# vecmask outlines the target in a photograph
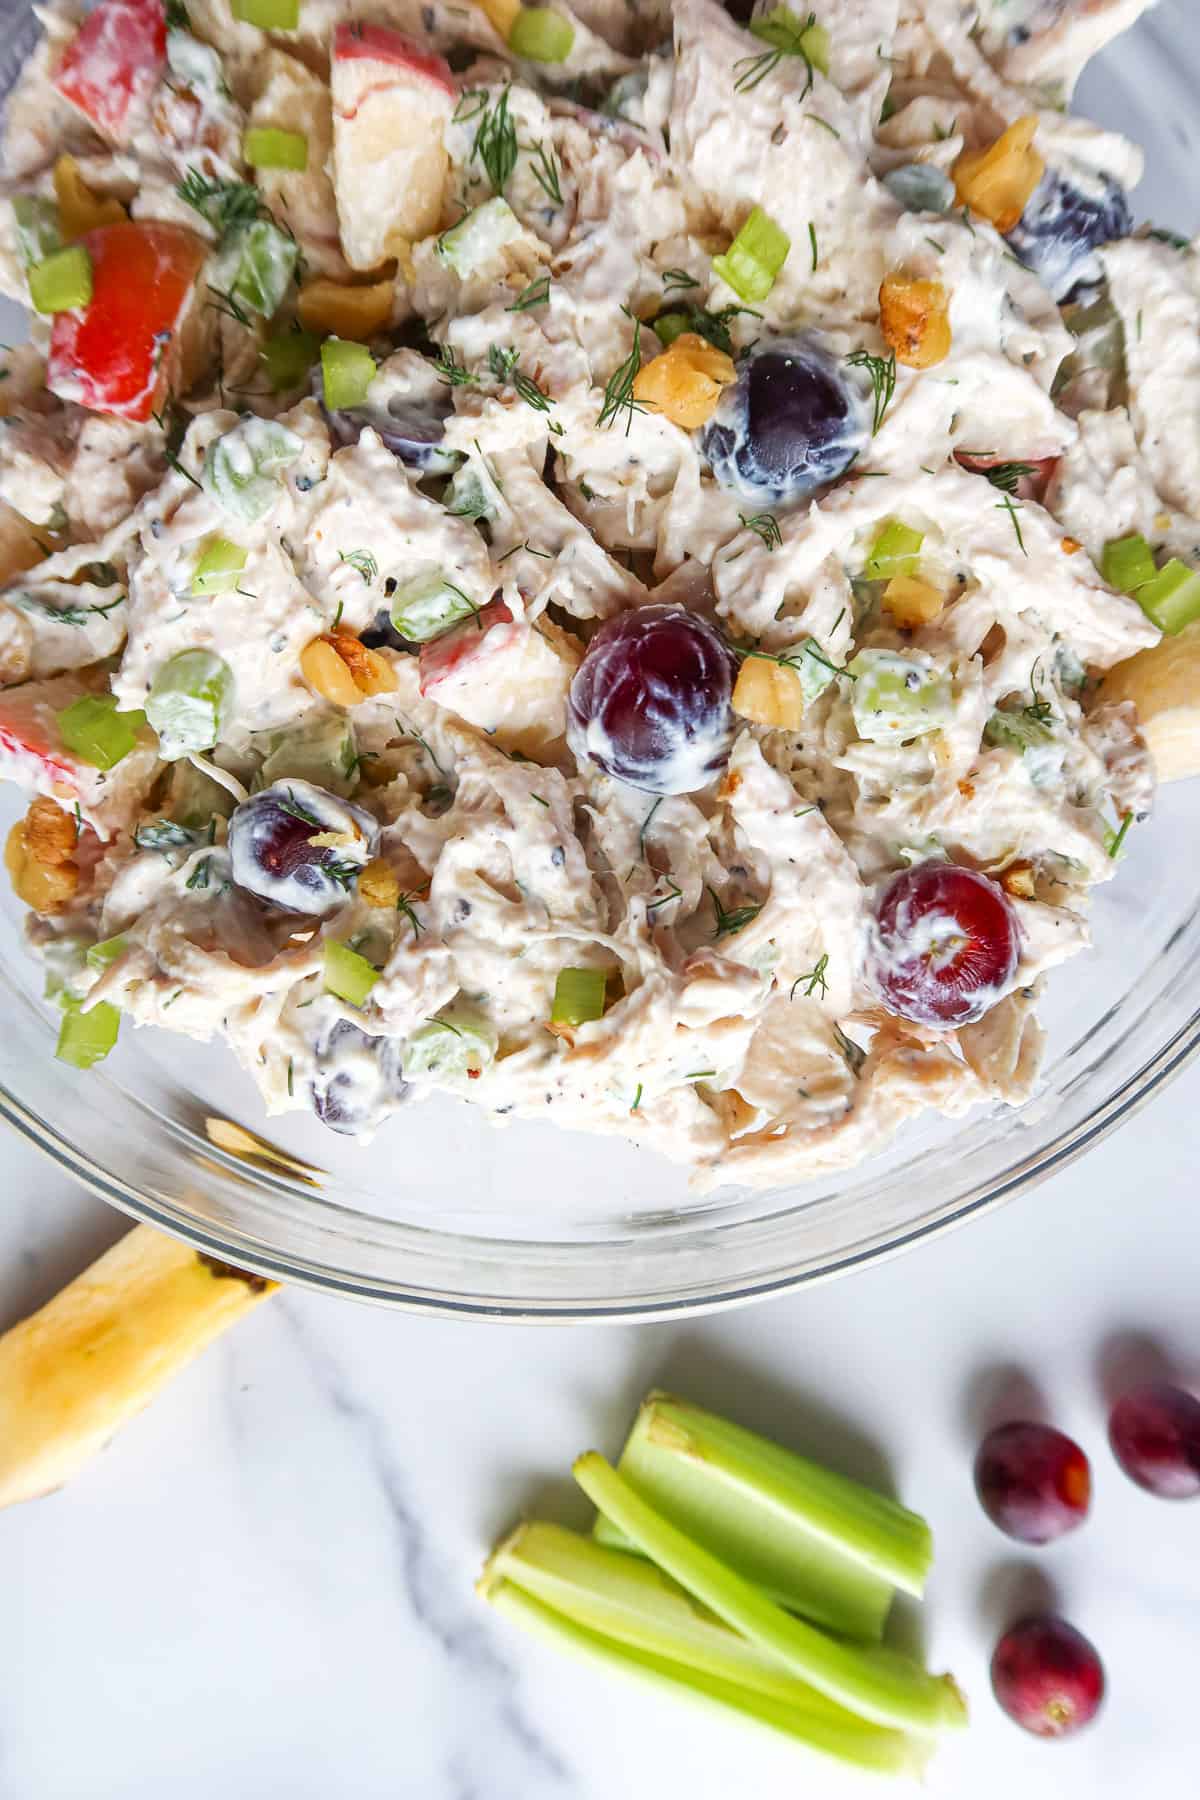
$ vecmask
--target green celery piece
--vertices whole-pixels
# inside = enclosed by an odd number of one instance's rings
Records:
[[[321,345],[322,395],[327,410],[334,411],[361,406],[365,403],[369,389],[377,372],[377,364],[369,349],[358,343],[330,337]]]
[[[662,344],[668,348],[680,335],[693,330],[693,321],[688,313],[675,311],[662,313],[652,323],[652,328]]]
[[[439,1015],[428,1018],[407,1040],[403,1053],[403,1069],[406,1077],[426,1076],[443,1079],[477,1077],[494,1058],[497,1050],[496,1030],[484,1016],[469,1006],[452,1004]]]
[[[300,0],[231,0],[234,19],[268,30],[295,30],[299,22]]]
[[[508,46],[515,56],[527,60],[550,64],[563,63],[569,55],[574,41],[574,29],[569,19],[549,8],[535,7],[522,7],[515,17],[508,36]]]
[[[243,157],[251,167],[299,172],[306,171],[308,160],[308,142],[305,135],[273,127],[252,127],[246,131],[243,142]]]
[[[248,554],[246,550],[222,536],[217,536],[209,541],[197,560],[191,580],[191,593],[200,596],[206,596],[236,588],[241,574],[245,567]]]
[[[139,731],[146,722],[146,716],[141,710],[121,712],[113,695],[84,695],[57,713],[57,722],[60,738],[65,748],[81,760],[104,771],[110,770],[135,748]]]
[[[885,649],[869,648],[859,652],[847,667],[855,679],[851,703],[856,729],[863,740],[879,743],[902,742],[945,728],[953,717],[953,695],[949,675],[914,658]]]
[[[578,1458],[572,1473],[582,1490],[636,1546],[728,1624],[836,1702],[875,1724],[929,1735],[966,1723],[965,1701],[950,1676],[933,1676],[912,1660],[878,1645],[857,1645],[832,1637],[790,1614],[656,1511],[595,1451]]]
[[[604,969],[567,967],[559,971],[556,981],[551,1014],[552,1022],[574,1026],[603,1017],[607,974]]]
[[[714,1415],[666,1395],[652,1394],[643,1404],[620,1459],[620,1473],[642,1497],[700,1543],[780,1603],[854,1640],[879,1641],[896,1586],[919,1597],[932,1560],[931,1536],[925,1522],[895,1502]],[[594,1528],[598,1541],[628,1546],[602,1517]]]
[[[303,780],[347,798],[358,785],[359,761],[353,724],[345,712],[332,712],[316,719],[308,718],[297,725],[264,735],[264,757],[261,770],[261,784],[266,787],[290,778]]]
[[[233,701],[234,677],[228,665],[212,652],[198,648],[178,652],[159,668],[145,701],[146,716],[159,738],[160,754],[168,760],[211,749],[217,744],[230,715]]]
[[[555,1647],[577,1655],[610,1670],[636,1676],[663,1692],[761,1724],[809,1749],[860,1769],[886,1774],[919,1776],[927,1765],[930,1742],[871,1725],[849,1714],[836,1717],[815,1711],[809,1712],[660,1656],[616,1642],[555,1611],[506,1580],[487,1582],[480,1582],[480,1593],[500,1614]]]
[[[85,959],[88,966],[103,973],[113,965],[128,947],[128,939],[120,934],[96,943],[87,950]]]
[[[886,522],[875,539],[863,568],[863,579],[888,581],[895,576],[914,576],[917,571],[919,555],[924,539],[924,534],[893,519]]]
[[[712,268],[744,301],[755,304],[767,298],[790,250],[791,238],[760,208],[755,206],[724,255],[713,258]]]
[[[780,7],[751,21],[748,28],[751,33],[765,42],[790,54],[799,54],[822,74],[829,75],[832,41],[828,28],[815,22],[808,24],[787,8]]]
[[[1101,558],[1101,572],[1105,581],[1122,593],[1131,594],[1154,578],[1157,572],[1152,550],[1144,537],[1139,534],[1133,534],[1124,538],[1109,540],[1104,546]]]
[[[297,266],[299,249],[295,238],[284,232],[271,220],[259,219],[248,226],[234,241],[230,252],[238,258],[233,287],[234,296],[266,319],[272,319],[278,311]]]
[[[480,608],[469,596],[438,569],[427,568],[400,584],[391,600],[390,617],[395,630],[410,642],[427,642],[439,636],[461,620],[479,612]]]
[[[58,1060],[81,1070],[89,1070],[109,1054],[117,1042],[120,1023],[120,1011],[108,1002],[99,1002],[85,1012],[81,1010],[79,1001],[67,998],[64,1002],[64,1011],[55,1053]]]
[[[531,1523],[520,1526],[491,1555],[483,1577],[505,1579],[580,1624],[607,1637],[694,1668],[788,1704],[847,1720],[855,1717],[786,1670],[777,1659],[731,1630],[647,1558],[605,1545],[555,1524]]]
[[[30,297],[35,311],[45,315],[86,307],[93,297],[93,271],[90,256],[84,246],[76,245],[55,252],[28,270]]]
[[[346,945],[335,940],[326,940],[324,947],[324,985],[327,990],[356,1008],[362,1008],[379,977],[379,973],[368,960]]]
[[[1166,634],[1175,635],[1200,615],[1200,574],[1177,558],[1172,558],[1152,578],[1138,588],[1134,597],[1148,618]]]

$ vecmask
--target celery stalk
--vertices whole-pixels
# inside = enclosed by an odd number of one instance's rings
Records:
[[[574,1464],[575,1479],[586,1494],[636,1546],[728,1624],[830,1698],[874,1723],[920,1733],[932,1733],[965,1723],[966,1711],[962,1696],[950,1676],[936,1677],[905,1657],[876,1645],[856,1646],[831,1637],[790,1614],[651,1508],[599,1453],[589,1452]]]
[[[568,1618],[511,1584],[485,1575],[478,1587],[483,1597],[505,1617],[554,1646],[583,1657],[607,1669],[637,1677],[663,1691],[711,1706],[772,1729],[809,1748],[858,1768],[883,1774],[921,1774],[929,1757],[929,1743],[892,1730],[882,1729],[846,1714],[810,1713],[695,1669],[688,1669],[644,1650],[618,1644]]]
[[[919,1597],[932,1560],[932,1538],[924,1521],[897,1503],[697,1407],[663,1394],[651,1394],[641,1409],[620,1460],[620,1472],[636,1491],[680,1528],[782,1604],[850,1637],[878,1640],[895,1586]],[[599,1520],[595,1532],[600,1542],[619,1542],[607,1521]]]
[[[847,1720],[856,1718],[816,1689],[792,1675],[777,1660],[725,1625],[652,1562],[621,1550],[609,1548],[565,1528],[544,1522],[520,1525],[491,1555],[483,1577],[506,1580],[588,1629],[796,1707]]]

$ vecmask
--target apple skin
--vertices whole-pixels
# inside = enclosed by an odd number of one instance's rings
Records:
[[[56,91],[76,107],[107,140],[121,146],[128,140],[138,115],[158,81],[166,61],[166,23],[162,0],[102,0],[86,17],[65,51],[52,80]]]
[[[364,23],[344,22],[337,25],[334,36],[333,59],[334,64],[358,60],[374,60],[403,68],[436,86],[457,101],[459,91],[449,66],[444,59],[401,33],[384,26]]]

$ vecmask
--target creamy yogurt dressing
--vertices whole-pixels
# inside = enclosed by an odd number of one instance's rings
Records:
[[[693,1166],[697,1182],[777,1183],[859,1161],[915,1113],[1028,1094],[1042,1043],[1034,1009],[1046,970],[1088,944],[1088,887],[1114,875],[1113,826],[1148,810],[1153,778],[1131,707],[1094,705],[1094,677],[1158,639],[1137,603],[1106,586],[1095,567],[1113,531],[1142,530],[1186,558],[1200,542],[1200,304],[1194,253],[1143,238],[1049,257],[1039,280],[986,221],[961,209],[905,212],[882,177],[917,163],[936,173],[1032,111],[1044,160],[1082,193],[1138,179],[1137,146],[1056,109],[1089,53],[1140,13],[1144,0],[829,0],[830,70],[767,50],[712,0],[655,5],[578,0],[566,64],[514,66],[480,8],[392,0],[374,16],[455,57],[461,98],[445,126],[441,227],[398,256],[368,401],[331,421],[311,397],[266,386],[253,321],[202,313],[184,415],[128,425],[45,393],[42,323],[0,395],[0,495],[25,518],[63,535],[43,569],[14,576],[0,594],[0,756],[5,773],[70,808],[104,841],[73,903],[30,927],[36,948],[122,937],[108,968],[73,967],[68,991],[189,1036],[224,1036],[272,1111],[311,1107],[334,1129],[362,1136],[436,1089],[470,1100],[498,1123],[516,1114],[628,1137]],[[345,282],[327,66],[342,0],[307,0],[285,48],[208,0],[194,0],[125,150],[104,145],[49,84],[73,17],[55,10],[9,105],[4,151],[10,191],[50,198],[58,154],[75,153],[93,191],[198,232],[220,258],[219,225],[179,196],[181,181],[247,182],[298,243],[303,278]],[[664,349],[645,321],[682,306],[714,315],[732,352],[806,331],[840,367],[852,355],[866,420],[843,478],[798,502],[716,481],[700,433],[628,400],[632,371]],[[735,720],[728,765],[712,779],[704,734],[676,742],[649,793],[600,772],[621,748],[596,720],[567,732],[570,683],[598,622],[650,602],[682,605],[799,675],[806,702],[798,731]],[[1009,889],[1019,946],[1012,978],[979,995],[983,1016],[955,1032],[892,1016],[868,976],[879,896],[900,869],[945,860],[1021,881]],[[234,696],[220,740],[186,767],[163,768],[149,734],[109,775],[46,757],[68,682],[140,709],[172,657],[199,649],[223,660]],[[317,914],[294,881],[263,900],[234,803],[283,784],[337,837],[352,806],[364,822],[338,902]],[[948,293],[951,349],[935,367],[899,367],[882,409],[860,359],[880,358],[879,283],[897,268]],[[1127,403],[1062,411],[1059,371],[1075,346],[1057,301],[1086,276],[1124,328]],[[901,630],[865,570],[873,543],[894,520],[920,535],[920,575],[948,598],[929,622]],[[711,266],[755,205],[787,232],[792,247],[769,293],[749,307]],[[315,690],[301,659],[315,639],[342,630],[376,643],[378,689],[347,708]],[[460,621],[418,653],[385,623],[395,594],[416,581],[463,596]],[[899,712],[873,727],[852,664],[912,676],[928,706],[918,729]],[[305,134],[304,171],[244,168],[246,125]],[[572,1026],[551,1019],[563,969],[603,972],[604,1013]],[[514,126],[512,167],[498,203],[478,134],[503,104]],[[351,949],[371,978],[359,1005],[326,986],[326,942]],[[1044,468],[1044,500],[961,467],[957,456]],[[224,538],[245,555],[230,585],[197,592],[200,559]],[[0,286],[23,300],[29,289],[7,207],[0,207]],[[937,958],[956,922],[934,913],[904,954]],[[485,205],[491,222],[468,256],[442,240]],[[87,569],[111,562],[127,599],[107,612]],[[744,427],[744,394],[728,388],[722,407]],[[1032,718],[1024,750],[1003,728]]]

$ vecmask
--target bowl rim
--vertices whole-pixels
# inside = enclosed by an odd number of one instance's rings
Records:
[[[0,1118],[92,1194],[140,1222],[161,1229],[197,1249],[284,1284],[419,1315],[516,1324],[646,1324],[717,1313],[800,1290],[891,1259],[1010,1202],[1089,1151],[1128,1120],[1200,1056],[1200,1008],[1142,1066],[1062,1138],[1034,1152],[998,1183],[984,1182],[949,1214],[928,1219],[881,1242],[844,1252],[815,1267],[796,1267],[700,1297],[686,1292],[656,1299],[622,1302],[540,1299],[508,1302],[417,1291],[386,1280],[351,1276],[284,1253],[269,1255],[203,1228],[189,1212],[153,1202],[135,1187],[102,1170],[0,1085]]]

